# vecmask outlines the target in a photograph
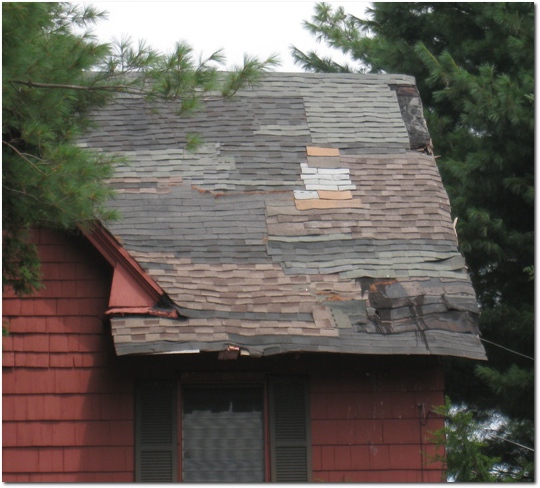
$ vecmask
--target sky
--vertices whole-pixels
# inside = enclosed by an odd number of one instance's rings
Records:
[[[72,3],[91,4],[109,13],[108,19],[101,22],[92,29],[102,42],[109,42],[113,39],[128,35],[134,40],[144,39],[151,46],[162,52],[171,51],[175,42],[182,40],[191,45],[197,55],[208,56],[222,47],[227,59],[226,67],[241,64],[245,53],[264,59],[275,53],[279,55],[281,65],[275,70],[286,72],[298,72],[303,70],[295,65],[290,54],[290,45],[294,46],[305,52],[315,50],[321,55],[332,54],[332,58],[339,62],[346,61],[345,57],[335,50],[331,50],[315,40],[302,26],[303,20],[310,20],[314,12],[315,0],[282,0],[252,1],[209,0],[185,1],[89,1]],[[325,0],[333,6],[343,6],[346,12],[363,18],[368,2]]]

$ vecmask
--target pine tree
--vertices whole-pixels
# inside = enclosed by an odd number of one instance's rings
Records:
[[[313,18],[304,25],[317,38],[350,56],[352,63],[346,67],[293,47],[293,55],[298,63],[310,71],[335,71],[405,73],[416,77],[443,181],[450,197],[461,249],[465,256],[481,307],[480,326],[489,361],[481,366],[462,361],[448,361],[447,383],[450,395],[456,403],[464,402],[486,417],[496,411],[506,416],[496,441],[489,441],[487,449],[504,460],[507,473],[498,475],[500,479],[520,479],[524,472],[520,467],[531,463],[532,451],[518,448],[512,442],[530,447],[534,445],[534,90],[534,5],[530,3],[375,3],[367,12],[367,20],[347,15],[343,8],[333,9],[325,4],[317,4]],[[529,468],[525,479],[535,477]]]
[[[113,45],[99,43],[90,31],[92,24],[107,17],[92,7],[81,8],[69,3],[26,3],[4,2],[2,6],[3,89],[2,166],[3,192],[3,287],[8,286],[20,294],[29,294],[40,287],[40,265],[36,249],[27,239],[27,230],[33,227],[71,229],[91,223],[96,219],[105,220],[117,217],[105,205],[113,193],[104,183],[112,174],[118,159],[77,147],[77,139],[89,126],[88,111],[106,103],[118,92],[144,94],[148,100],[170,100],[177,103],[179,112],[195,111],[207,96],[231,97],[240,87],[257,82],[262,72],[276,64],[275,56],[263,61],[247,56],[243,65],[222,76],[217,69],[224,69],[224,56],[220,50],[206,59],[195,60],[193,50],[188,44],[178,43],[170,54],[160,54],[143,42],[135,46],[128,38]]]
[[[495,415],[488,419],[479,417],[475,411],[469,409],[464,405],[454,406],[447,396],[445,405],[436,408],[435,413],[446,418],[445,427],[432,433],[434,442],[439,445],[444,446],[446,454],[433,456],[424,453],[427,462],[442,462],[446,469],[447,479],[456,482],[481,482],[512,481],[517,482],[534,481],[534,459],[532,455],[533,449],[520,443],[521,439],[519,433],[526,425],[506,425],[504,419],[500,418]],[[509,442],[503,436],[509,429],[515,437],[518,433],[516,441]],[[529,457],[523,454],[529,452]]]

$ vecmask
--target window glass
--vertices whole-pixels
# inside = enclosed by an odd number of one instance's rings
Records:
[[[183,425],[182,429],[183,445],[182,461],[183,481],[188,482],[263,482],[265,478],[265,470],[263,412],[263,388],[253,387],[185,387],[183,397]]]

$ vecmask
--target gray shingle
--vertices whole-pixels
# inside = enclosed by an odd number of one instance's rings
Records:
[[[476,299],[453,231],[449,203],[433,157],[411,149],[426,147],[429,138],[412,77],[398,75],[292,74],[275,73],[266,75],[260,85],[239,92],[232,101],[210,100],[202,111],[188,118],[179,117],[174,106],[161,103],[152,108],[135,96],[124,96],[95,115],[98,128],[80,141],[84,147],[126,156],[130,164],[119,166],[110,183],[119,192],[111,204],[123,217],[108,227],[175,304],[185,320],[145,322],[146,318],[113,319],[113,333],[118,354],[221,349],[231,342],[245,348],[254,356],[302,350],[366,354],[438,354],[485,358],[478,336]],[[302,211],[294,199],[312,186],[330,185],[346,187],[352,193],[338,204],[314,192],[305,198],[324,202]],[[186,134],[198,133],[205,142],[193,153],[185,149]],[[339,156],[307,156],[307,146],[338,149]],[[327,182],[327,175],[346,175],[344,183]],[[310,181],[310,167],[323,169],[316,182]]]

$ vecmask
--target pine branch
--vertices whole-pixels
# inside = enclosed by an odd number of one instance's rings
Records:
[[[7,186],[3,184],[2,186],[6,191],[14,193],[17,193],[25,196],[31,198],[40,203],[42,203],[41,200],[34,195],[23,191],[14,189]]]
[[[40,161],[44,162],[44,160],[30,154],[21,152],[15,147],[11,144],[6,141],[2,141],[2,143],[9,147],[11,149],[15,152],[23,159],[27,162],[39,172],[44,175],[44,172],[34,163],[29,159],[28,160],[28,156],[33,157],[39,160]]]
[[[490,433],[491,436],[502,441],[510,443],[519,447],[527,450],[533,452],[535,451],[535,449],[516,442],[510,440],[499,436],[493,433]]]
[[[95,86],[97,85],[89,86],[80,85],[62,84],[44,83],[29,81],[15,80],[11,80],[11,83],[21,85],[27,86],[31,88],[61,89],[85,91],[102,91],[115,92],[136,93],[140,93],[140,91],[130,91],[130,87],[125,85],[121,85],[107,86],[103,85]]]

